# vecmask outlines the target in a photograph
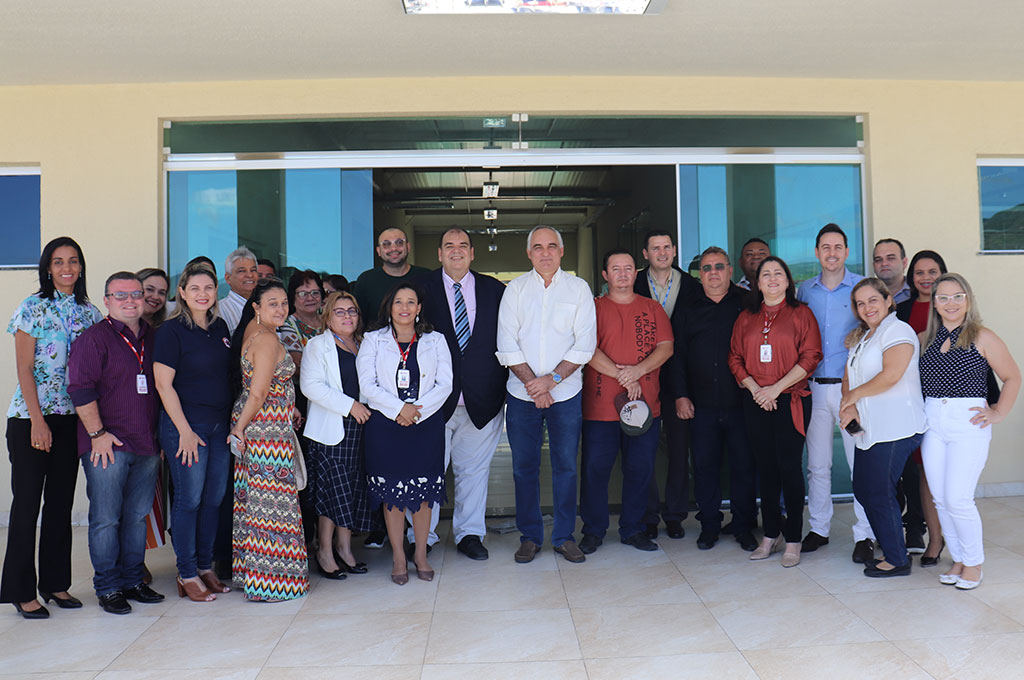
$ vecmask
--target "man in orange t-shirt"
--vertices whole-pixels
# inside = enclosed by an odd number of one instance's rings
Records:
[[[673,336],[669,319],[661,305],[654,300],[634,294],[636,267],[632,255],[624,249],[614,249],[605,255],[602,275],[609,285],[608,293],[595,301],[597,321],[597,349],[591,361],[584,367],[581,484],[580,514],[583,520],[583,538],[578,547],[586,554],[593,553],[602,543],[609,524],[608,491],[611,470],[620,451],[622,455],[622,508],[619,524],[620,542],[648,552],[659,547],[645,535],[643,522],[660,430],[659,368],[673,355]],[[643,399],[649,408],[654,423],[643,433],[628,434],[621,427],[616,397],[623,393],[631,400]]]

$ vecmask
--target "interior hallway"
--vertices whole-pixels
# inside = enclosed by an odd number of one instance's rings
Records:
[[[708,552],[696,549],[697,524],[689,518],[684,540],[658,539],[663,550],[645,554],[611,539],[582,565],[569,564],[546,547],[530,565],[517,565],[511,560],[519,534],[488,535],[491,560],[475,563],[458,554],[450,538],[430,554],[438,576],[431,584],[413,579],[403,588],[390,583],[390,551],[356,551],[370,566],[370,573],[334,583],[314,575],[309,596],[290,603],[250,604],[233,592],[208,605],[175,598],[173,552],[169,546],[147,553],[155,588],[169,597],[157,606],[133,603],[134,613],[121,617],[103,613],[93,596],[85,527],[75,529],[73,594],[85,601],[84,609],[67,611],[51,606],[49,621],[23,621],[8,604],[0,612],[0,678],[83,680],[178,678],[401,680],[463,678],[622,679],[635,678],[842,680],[1012,677],[1024,653],[1024,496],[978,500],[985,523],[987,559],[983,586],[968,593],[939,585],[937,576],[948,564],[948,553],[938,568],[915,568],[909,578],[867,579],[850,560],[852,505],[837,505],[831,544],[808,556],[794,569],[781,568],[778,554],[764,562],[751,562],[729,536]]]

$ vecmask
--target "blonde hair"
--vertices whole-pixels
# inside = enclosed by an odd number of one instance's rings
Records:
[[[324,303],[320,321],[320,331],[324,332],[329,330],[328,322],[334,306],[338,301],[343,299],[351,301],[355,308],[359,313],[359,317],[353,334],[357,344],[361,344],[365,327],[365,323],[358,302],[353,294],[347,291],[336,291],[329,294],[325,300]]]
[[[957,273],[949,272],[938,277],[932,285],[931,302],[928,325],[922,347],[928,347],[935,338],[939,327],[944,323],[936,308],[935,298],[939,285],[944,282],[953,282],[960,286],[966,295],[967,308],[956,347],[963,349],[969,349],[973,344],[983,326],[981,317],[978,311],[972,288],[963,276]]]
[[[863,320],[857,310],[855,297],[858,291],[865,287],[871,287],[889,301],[887,314],[894,312],[896,308],[895,301],[888,287],[882,280],[875,277],[867,277],[858,282],[851,291],[851,308],[859,324],[845,338],[845,346],[850,349],[857,344],[869,330],[868,324]]]
[[[196,262],[186,266],[180,276],[177,286],[178,290],[177,301],[175,308],[169,316],[168,320],[180,317],[186,327],[191,328],[195,325],[193,314],[184,299],[183,295],[185,288],[191,279],[201,275],[211,277],[216,288],[218,283],[216,275],[212,267],[204,262]],[[212,324],[219,316],[218,304],[215,291],[213,304],[207,312],[207,323]]]

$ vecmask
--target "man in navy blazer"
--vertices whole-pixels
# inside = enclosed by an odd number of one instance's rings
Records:
[[[436,330],[444,334],[451,352],[454,376],[452,393],[443,408],[446,424],[446,467],[450,460],[454,475],[454,509],[452,527],[459,552],[475,560],[486,560],[489,553],[481,541],[486,532],[485,517],[489,469],[502,429],[508,369],[499,364],[495,354],[498,310],[505,287],[498,279],[469,270],[474,257],[470,235],[462,229],[454,228],[441,235],[438,253],[441,268],[423,275],[417,281],[423,289],[423,314]],[[434,505],[429,543],[438,541],[435,531],[440,507]]]

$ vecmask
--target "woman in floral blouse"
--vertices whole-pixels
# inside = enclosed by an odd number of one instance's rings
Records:
[[[11,603],[26,618],[46,618],[50,614],[36,598],[36,587],[45,601],[53,600],[60,608],[79,608],[83,604],[67,592],[71,582],[71,514],[79,465],[76,436],[77,418],[67,390],[66,368],[71,344],[85,329],[104,318],[86,296],[85,260],[79,245],[70,237],[60,237],[46,244],[38,265],[39,291],[22,302],[12,316],[7,331],[14,335],[18,383],[8,411],[7,440],[10,457],[13,498],[10,514],[7,548],[0,585],[0,602]],[[42,500],[38,582],[35,565],[35,527]]]

